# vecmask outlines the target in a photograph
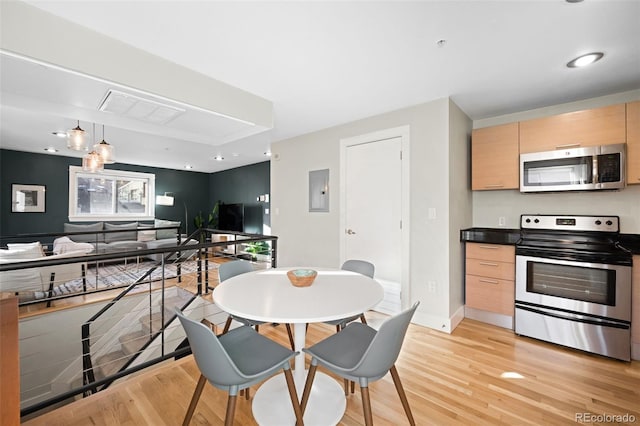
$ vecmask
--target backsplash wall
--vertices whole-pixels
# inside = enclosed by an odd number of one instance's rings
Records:
[[[545,193],[521,193],[517,190],[473,191],[473,227],[499,227],[499,217],[505,217],[505,228],[519,228],[520,214],[562,214],[585,215],[611,215],[620,217],[621,233],[640,234],[640,185],[630,185],[620,191],[575,192]]]

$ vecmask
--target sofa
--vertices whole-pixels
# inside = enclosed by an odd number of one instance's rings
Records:
[[[86,267],[86,261],[50,266],[34,267],[4,271],[0,271],[0,291],[16,294],[21,302],[35,300],[37,294],[47,294],[51,295],[55,286],[76,279],[85,279]],[[45,260],[51,260],[82,256],[87,254],[87,250],[68,251],[64,253],[46,256],[40,242],[21,244],[8,244],[8,249],[0,249],[0,264],[12,264]]]
[[[177,235],[181,222],[156,219],[153,223],[141,223],[137,222],[121,223],[108,223],[98,222],[90,224],[80,224],[64,223],[64,232],[68,234],[67,237],[72,243],[89,244],[93,247],[93,252],[98,254],[151,249],[158,249],[177,245]],[[163,253],[148,254],[146,257],[155,261],[161,261]],[[62,242],[69,243],[57,238],[54,242],[54,254],[57,246]],[[196,253],[193,251],[183,252],[182,258],[186,258]],[[186,244],[190,245],[197,244],[197,240],[189,240]],[[168,229],[155,229],[164,227]]]

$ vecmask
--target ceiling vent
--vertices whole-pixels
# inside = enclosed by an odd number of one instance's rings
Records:
[[[126,93],[111,89],[107,93],[99,107],[100,111],[107,112],[142,121],[158,124],[166,124],[178,116],[186,111],[186,110]]]

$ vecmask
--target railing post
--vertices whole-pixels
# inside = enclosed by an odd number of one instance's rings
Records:
[[[271,264],[272,268],[276,268],[277,266],[277,239],[272,239],[272,243],[271,260]]]
[[[87,385],[95,382],[95,377],[92,365],[90,350],[90,334],[89,323],[84,323],[81,328],[81,333],[83,356],[82,355],[83,371],[83,385]],[[97,387],[93,387],[91,391],[95,394],[97,391]],[[87,390],[83,394],[85,397],[91,394]]]

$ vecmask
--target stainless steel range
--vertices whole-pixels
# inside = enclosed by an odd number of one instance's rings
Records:
[[[515,333],[626,361],[630,361],[631,281],[632,257],[630,252],[618,244],[619,218],[614,216],[575,216],[521,215],[521,239],[516,245],[516,278]]]

